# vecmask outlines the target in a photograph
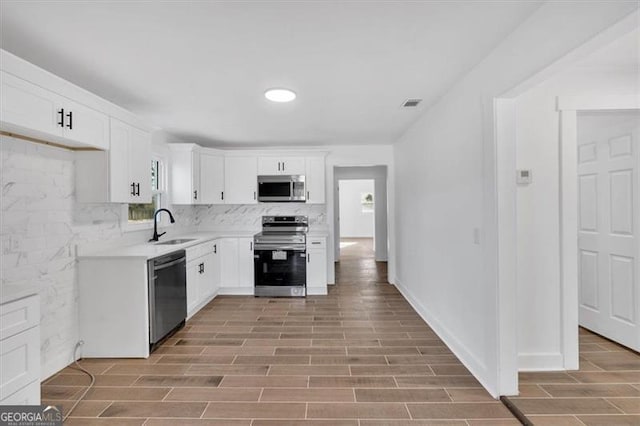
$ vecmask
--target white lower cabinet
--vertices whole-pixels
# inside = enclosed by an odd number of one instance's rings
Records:
[[[327,294],[327,262],[326,241],[326,237],[307,237],[307,293],[316,295],[321,294]]]
[[[0,305],[0,325],[2,329],[0,336],[0,405],[40,404],[40,340],[39,317],[39,299],[38,295],[34,295]]]
[[[220,259],[221,253],[219,249],[219,240],[213,240],[187,249],[187,319],[192,316],[212,299],[217,293],[219,288],[220,278],[222,272],[220,267],[221,261]]]
[[[221,275],[220,292],[223,294],[239,294],[254,295],[254,272],[253,241],[253,237],[243,237],[241,238],[223,238],[220,243],[221,253],[220,257],[222,274]]]

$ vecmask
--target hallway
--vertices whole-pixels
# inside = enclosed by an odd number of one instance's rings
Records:
[[[375,262],[369,241],[348,240],[337,269],[338,283],[330,288],[330,295],[297,299],[276,299],[245,297],[218,297],[187,323],[186,327],[163,345],[148,359],[114,360],[86,360],[81,363],[97,374],[97,383],[72,415],[69,425],[174,425],[291,426],[295,425],[352,426],[399,426],[420,425],[477,426],[483,425],[502,426],[519,424],[505,407],[490,396],[420,318],[395,288],[386,282],[386,263]],[[88,378],[68,368],[47,381],[41,389],[46,404],[62,404],[67,410],[88,383]]]

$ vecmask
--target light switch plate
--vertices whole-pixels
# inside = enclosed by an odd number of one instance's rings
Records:
[[[517,170],[517,178],[516,180],[518,185],[529,185],[532,181],[532,171],[529,169],[523,169],[521,170]]]

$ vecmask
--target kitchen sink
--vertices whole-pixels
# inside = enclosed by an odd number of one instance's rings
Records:
[[[196,240],[194,239],[172,239],[174,240],[170,240],[162,242],[156,243],[156,245],[174,245],[186,243]]]

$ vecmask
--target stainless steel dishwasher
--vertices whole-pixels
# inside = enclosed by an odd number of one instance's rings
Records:
[[[148,270],[149,284],[148,288],[149,298],[149,329],[150,347],[152,351],[165,337],[184,325],[187,311],[186,282],[186,254],[183,249],[148,261]]]

